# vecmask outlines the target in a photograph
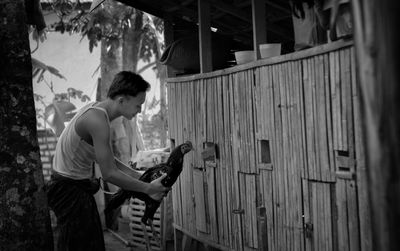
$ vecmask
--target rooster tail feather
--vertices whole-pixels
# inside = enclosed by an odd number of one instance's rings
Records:
[[[127,191],[121,189],[115,194],[114,194],[108,202],[106,207],[104,211],[106,212],[104,213],[110,212],[110,211],[115,209],[122,205],[125,201],[127,199],[130,197],[130,193]]]

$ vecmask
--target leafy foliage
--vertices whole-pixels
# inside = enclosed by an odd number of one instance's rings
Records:
[[[37,78],[36,83],[42,83],[46,84],[53,95],[53,101],[70,101],[71,98],[80,100],[81,102],[85,102],[90,101],[90,98],[81,91],[70,87],[65,93],[55,93],[53,83],[52,81],[47,81],[45,77],[44,73],[47,72],[62,79],[66,79],[60,72],[59,70],[54,67],[47,65],[36,59],[32,57],[32,78]],[[45,119],[44,114],[44,110],[36,107],[37,127],[41,127],[45,126],[39,122]],[[39,94],[34,93],[34,101],[41,103],[45,107],[49,105],[45,103],[45,97]]]
[[[141,11],[120,3],[106,6],[108,8],[98,8],[91,13],[84,9],[82,4],[78,0],[75,2],[68,0],[53,0],[53,7],[60,20],[50,26],[54,30],[62,33],[66,32],[73,33],[81,33],[82,37],[87,37],[89,41],[89,49],[91,53],[93,48],[99,45],[100,40],[105,42],[109,52],[113,52],[113,49],[119,48],[125,30],[133,28],[132,20],[138,15],[143,17],[143,26],[139,28],[142,30],[141,42],[142,45],[140,49],[139,58],[148,63],[150,62],[153,56],[158,54],[157,43],[159,38],[155,35],[155,31],[163,34],[164,27],[163,20],[159,18],[151,16]]]
[[[62,79],[66,79],[59,71],[59,70],[54,67],[47,65],[36,59],[32,57],[32,77],[35,78],[37,77],[37,83],[38,83],[44,80],[44,73],[48,71],[49,72],[54,75]]]

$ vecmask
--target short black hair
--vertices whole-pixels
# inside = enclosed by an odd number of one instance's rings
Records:
[[[114,78],[110,87],[107,94],[107,97],[113,99],[119,95],[127,95],[135,97],[141,92],[147,92],[150,88],[150,84],[146,81],[139,75],[130,71],[122,71],[117,73]]]

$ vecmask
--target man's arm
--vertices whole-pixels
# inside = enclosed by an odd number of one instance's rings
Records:
[[[122,173],[117,167],[112,150],[110,140],[110,129],[103,113],[92,109],[91,111],[86,114],[84,124],[86,130],[91,135],[96,156],[96,159],[98,163],[104,180],[127,190],[142,192],[146,193],[154,199],[158,200],[162,199],[164,192],[170,190],[161,184],[161,179],[157,179],[151,183],[146,183]]]
[[[139,179],[141,175],[139,172],[133,169],[129,166],[125,164],[120,160],[117,158],[115,158],[116,165],[119,170],[125,173],[134,178]]]

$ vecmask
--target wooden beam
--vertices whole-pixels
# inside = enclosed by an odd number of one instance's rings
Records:
[[[172,5],[174,5],[174,7],[171,7],[165,10],[167,12],[173,12],[179,10],[181,8],[191,4],[191,3],[195,1],[193,0],[189,0],[182,2],[178,4],[170,2],[171,1],[165,1],[168,3]]]
[[[259,45],[267,42],[267,37],[266,20],[265,15],[266,17],[266,7],[264,1],[265,0],[252,0],[252,17],[253,23],[252,21],[253,27],[253,47],[255,55],[255,59],[260,59],[261,57],[259,49]]]
[[[212,1],[212,5],[217,9],[224,12],[236,17],[242,20],[247,22],[251,22],[251,18],[250,14],[239,9],[231,5],[226,4],[220,1],[214,1],[216,0]]]
[[[366,169],[368,176],[368,184],[361,189],[368,189],[369,201],[371,205],[372,225],[372,237],[373,247],[368,247],[368,250],[378,250],[382,251],[393,250],[400,250],[400,170],[399,166],[400,160],[400,135],[399,131],[400,125],[400,91],[399,50],[400,38],[394,32],[400,21],[399,9],[400,5],[398,1],[384,0],[372,0],[368,1],[352,0],[352,5],[355,33],[358,85],[361,91],[361,96],[362,123],[364,131],[366,146]]]
[[[272,3],[271,1],[267,1],[266,4],[277,9],[282,11],[283,12],[287,14],[291,14],[291,13],[290,9],[287,9],[279,5],[280,4]]]
[[[214,242],[209,238],[205,238],[196,234],[192,233],[188,231],[184,228],[174,223],[173,222],[173,226],[176,232],[180,232],[204,244],[209,246],[223,251],[227,251],[232,250],[228,247],[224,246],[219,243]],[[180,250],[182,249],[177,249]]]
[[[169,18],[166,18],[164,22],[164,37],[165,45],[167,46],[174,42],[174,30],[173,25],[171,21],[169,21]],[[174,71],[171,66],[167,66],[167,76],[168,78],[176,76],[175,75]]]
[[[225,4],[221,2],[214,0],[211,2],[213,6],[221,11],[222,11],[242,20],[250,24],[252,24],[253,23],[252,16],[246,12],[244,12],[241,10],[231,5]],[[265,25],[266,29],[282,37],[291,41],[293,41],[294,38],[276,28],[269,26]],[[265,12],[264,14],[264,19],[266,19]],[[260,1],[258,2],[262,2],[264,1]],[[264,9],[265,11],[265,7],[264,5]],[[260,22],[262,22],[261,19]]]
[[[201,73],[209,72],[212,71],[212,61],[211,30],[210,5],[208,1],[202,0],[198,0],[198,6],[199,28],[199,45],[200,67]]]

